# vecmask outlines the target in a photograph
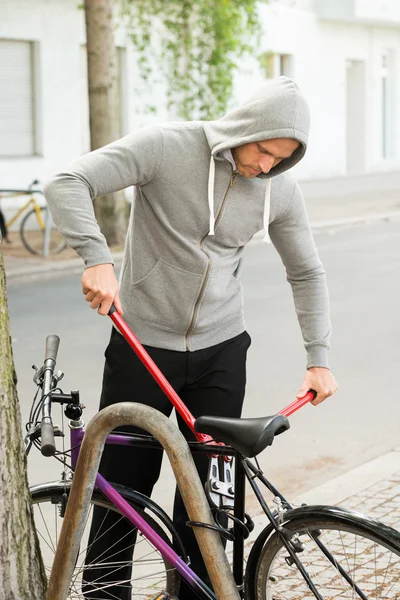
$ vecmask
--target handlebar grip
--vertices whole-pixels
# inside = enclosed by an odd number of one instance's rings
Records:
[[[49,457],[54,456],[56,451],[54,435],[54,431],[52,423],[48,421],[42,421],[41,430],[41,452],[43,456]]]
[[[51,359],[55,361],[56,361],[58,349],[59,348],[60,338],[56,335],[50,335],[46,338],[45,361]]]

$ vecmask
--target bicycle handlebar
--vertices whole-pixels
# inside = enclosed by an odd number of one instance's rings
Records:
[[[41,452],[43,456],[48,457],[54,456],[56,451],[54,433],[54,427],[50,416],[48,419],[50,420],[46,420],[45,416],[42,421],[41,428]]]
[[[56,335],[50,335],[46,338],[45,361],[49,359],[54,360],[52,361],[56,362],[57,355],[60,341],[60,338]]]
[[[28,189],[30,192],[33,191],[34,191],[33,188],[34,186],[39,185],[40,181],[37,179],[35,179],[29,184]]]
[[[42,455],[49,457],[54,455],[56,451],[54,435],[54,429],[51,416],[51,404],[50,393],[52,388],[53,378],[60,338],[55,335],[49,335],[46,339],[45,359],[44,363],[43,374],[42,395],[43,401],[43,407],[41,427],[41,451]]]

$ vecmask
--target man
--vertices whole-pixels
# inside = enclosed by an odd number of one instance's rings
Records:
[[[169,123],[143,128],[128,136],[76,160],[68,171],[57,176],[46,185],[45,193],[56,224],[72,247],[82,256],[86,266],[82,279],[82,290],[91,307],[106,316],[113,302],[167,378],[195,416],[206,414],[233,417],[240,417],[245,389],[245,362],[250,340],[244,325],[240,279],[243,248],[257,231],[264,229],[266,242],[270,238],[286,267],[307,352],[306,374],[298,394],[302,397],[310,388],[318,392],[313,404],[319,404],[338,388],[328,366],[327,355],[330,334],[329,305],[324,271],[317,255],[300,189],[287,171],[303,157],[306,149],[309,126],[308,107],[296,84],[288,78],[282,77],[266,84],[245,103],[218,120],[210,122]],[[170,404],[119,333],[114,330],[107,351],[100,408],[119,401],[136,401],[149,404],[168,415],[172,412]],[[132,185],[136,186],[119,285],[115,277],[112,258],[94,217],[92,199]],[[162,453],[154,450],[126,449],[111,446],[105,449],[101,469],[106,478],[133,487],[149,496],[159,474]],[[194,569],[202,578],[206,575],[192,532],[185,525],[187,517],[178,491],[174,511],[175,524],[184,541]],[[196,459],[201,478],[206,478],[207,461]],[[190,591],[185,586],[179,594],[180,600],[190,599]],[[178,417],[178,424],[187,438],[192,437]],[[124,595],[112,589],[115,598],[128,598],[129,591]],[[132,466],[128,478],[125,467],[128,463]],[[88,569],[84,576],[90,582],[91,574]],[[259,411],[267,414],[267,405]]]

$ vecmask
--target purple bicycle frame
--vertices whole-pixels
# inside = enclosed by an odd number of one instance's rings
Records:
[[[201,599],[208,600],[217,600],[215,595],[210,589],[192,570],[184,561],[152,528],[126,500],[97,472],[95,483],[95,487],[105,495],[115,507],[119,509],[124,516],[159,550],[162,555],[176,570],[197,594]],[[72,450],[71,455],[73,469],[75,469],[79,454],[79,449],[85,433],[83,427],[71,428],[71,446]],[[110,434],[106,440],[107,444],[132,446],[132,439],[128,436],[117,434]]]

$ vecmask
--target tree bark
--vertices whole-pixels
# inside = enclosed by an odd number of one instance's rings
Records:
[[[10,333],[3,257],[0,252],[0,600],[45,600],[46,579],[33,519],[26,470],[26,460],[23,447],[21,419],[16,388],[16,376],[13,359]]]
[[[115,140],[120,137],[117,51],[114,42],[114,27],[112,6],[113,0],[85,0],[85,10],[87,45],[89,106],[91,150],[95,150]],[[105,236],[109,245],[123,244],[126,232],[126,200],[123,191],[96,199],[94,204],[96,217],[102,232]]]

